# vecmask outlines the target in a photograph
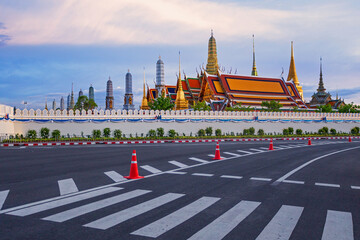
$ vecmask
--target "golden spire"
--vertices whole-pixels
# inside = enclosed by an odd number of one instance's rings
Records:
[[[219,67],[218,68],[217,52],[216,45],[216,41],[214,37],[213,36],[213,30],[211,30],[211,36],[209,40],[208,49],[208,58],[206,68],[206,72],[209,74],[216,75]]]
[[[297,89],[300,94],[300,95],[303,100],[303,92],[302,87],[299,82],[298,79],[296,72],[296,70],[294,57],[293,40],[291,43],[291,58],[289,70],[287,81],[289,81],[293,80],[294,83]]]
[[[253,64],[252,71],[251,75],[254,76],[258,76],[256,65],[255,58],[255,54],[254,39],[254,34],[252,35],[253,37]]]
[[[144,72],[143,87],[143,96],[142,103],[140,109],[143,110],[148,110],[150,109],[148,105],[148,102],[146,97],[145,88],[145,69],[144,67]]]
[[[185,97],[185,95],[183,91],[181,79],[181,75],[180,58],[180,51],[179,53],[179,72],[178,85],[177,94],[175,102],[175,110],[183,110],[188,109],[188,103]]]

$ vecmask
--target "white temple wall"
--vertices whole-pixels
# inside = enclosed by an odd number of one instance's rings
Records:
[[[0,139],[3,137],[7,137],[5,136],[10,135],[14,134],[14,124],[12,121],[8,121],[0,120]],[[13,107],[8,106],[0,104],[0,118],[2,118],[6,116],[7,113],[11,119],[13,116]]]

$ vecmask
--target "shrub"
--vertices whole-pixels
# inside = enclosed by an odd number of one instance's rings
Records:
[[[35,130],[28,130],[27,135],[26,134],[27,138],[34,139],[37,137],[37,134]]]
[[[40,132],[41,138],[45,139],[49,138],[49,136],[50,130],[47,128],[41,128]]]
[[[205,136],[205,130],[203,129],[199,129],[198,132],[198,136],[201,137]]]
[[[51,134],[52,138],[57,139],[59,139],[61,135],[59,130],[55,129],[57,130],[53,130]]]
[[[243,131],[243,135],[249,135],[250,133],[249,134],[249,129],[244,129]]]
[[[99,130],[94,129],[92,132],[92,133],[93,138],[97,139],[95,138],[100,138],[101,136],[101,131]]]
[[[104,128],[103,131],[103,136],[106,137],[110,137],[111,132],[110,128]]]
[[[287,128],[285,129],[283,129],[283,135],[289,135],[289,129]]]
[[[264,136],[265,134],[263,129],[259,129],[257,133],[259,136]]]
[[[158,137],[163,137],[164,135],[164,129],[160,127],[161,128],[157,128],[156,131],[156,133]]]
[[[336,129],[332,128],[331,127],[330,132],[333,136],[334,135],[337,133]]]
[[[120,139],[122,135],[122,131],[120,129],[116,129],[113,131],[113,135],[116,139]]]
[[[318,130],[318,134],[322,135],[325,134],[324,129],[322,128]]]
[[[288,128],[289,135],[293,135],[294,133],[294,129],[291,127]]]
[[[302,135],[303,132],[302,129],[296,129],[296,135]]]
[[[148,136],[151,137],[156,137],[156,131],[152,129],[150,131],[149,129]]]
[[[221,136],[222,134],[222,133],[221,129],[216,129],[215,132],[216,137],[217,136]]]
[[[351,129],[351,134],[359,134],[359,129],[360,131],[359,127],[355,127]]]
[[[249,129],[249,133],[250,135],[254,135],[255,133],[255,128],[254,127],[250,127]]]
[[[324,133],[327,134],[329,133],[329,131],[328,127],[323,127]]]
[[[170,129],[168,132],[169,137],[172,137],[173,138],[177,136],[178,134],[174,129]]]
[[[205,130],[207,136],[211,136],[213,132],[213,131],[212,127],[207,127]]]

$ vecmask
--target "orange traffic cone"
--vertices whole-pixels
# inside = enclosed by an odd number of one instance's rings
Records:
[[[312,145],[311,140],[311,138],[308,138],[308,145]]]
[[[271,139],[270,141],[269,150],[274,150],[273,145],[273,140]]]
[[[214,156],[213,160],[220,160],[224,158],[221,158],[220,153],[220,151],[219,142],[217,142],[215,154],[215,158]]]
[[[351,136],[349,136],[348,142],[352,142]]]
[[[131,162],[131,164],[129,176],[125,176],[124,178],[131,179],[135,179],[144,178],[143,176],[139,176],[137,164],[136,150],[133,150]]]

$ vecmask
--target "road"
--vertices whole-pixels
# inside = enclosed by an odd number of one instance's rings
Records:
[[[0,239],[196,239],[327,239],[331,240],[360,239],[360,164],[359,159],[360,141],[348,142],[344,140],[315,140],[312,146],[307,146],[307,141],[274,141],[274,151],[268,151],[269,142],[220,142],[222,160],[212,160],[215,150],[215,143],[201,143],[73,146],[23,147],[0,148]],[[126,180],[122,177],[129,174],[132,149],[137,151],[139,173],[146,178],[135,180]]]

